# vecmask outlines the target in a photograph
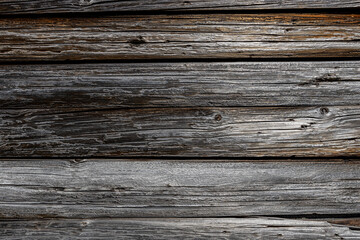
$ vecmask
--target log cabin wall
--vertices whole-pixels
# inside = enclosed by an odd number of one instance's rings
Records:
[[[218,1],[134,0],[130,1],[80,0],[49,1],[30,0],[26,1],[0,1],[0,238],[8,239],[360,239],[360,65],[360,1],[320,0],[228,0]]]

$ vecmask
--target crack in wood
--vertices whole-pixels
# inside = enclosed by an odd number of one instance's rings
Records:
[[[345,80],[341,78],[335,74],[331,73],[327,73],[329,74],[324,74],[323,76],[319,77],[317,77],[314,79],[309,80],[308,82],[300,83],[299,86],[303,86],[312,85],[318,86],[321,84],[319,83],[328,82],[338,82],[343,81]],[[351,81],[351,79],[347,79],[346,81]]]

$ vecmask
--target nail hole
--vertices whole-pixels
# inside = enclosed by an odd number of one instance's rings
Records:
[[[141,36],[138,37],[134,39],[129,40],[128,43],[136,45],[138,45],[146,43],[145,39]]]
[[[216,114],[214,119],[217,121],[218,121],[222,120],[222,116],[220,114]]]
[[[81,226],[85,227],[86,226],[90,223],[87,221],[83,221],[82,223],[81,221]]]
[[[329,109],[325,107],[324,107],[320,108],[320,110],[321,114],[325,115],[325,114],[329,113]]]

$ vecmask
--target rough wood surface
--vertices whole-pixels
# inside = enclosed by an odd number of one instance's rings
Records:
[[[193,218],[173,219],[94,219],[72,220],[42,220],[20,221],[0,221],[0,236],[10,240],[15,239],[105,239],[111,238],[122,239],[205,239],[265,239],[312,240],[330,239],[337,240],[341,239],[348,240],[355,240],[360,238],[360,232],[345,226],[331,224],[325,221],[293,220],[274,218],[223,218],[219,219],[211,218]]]
[[[79,218],[132,217],[206,217],[264,215],[273,216],[325,214],[343,215],[360,213],[360,164],[356,162],[351,163],[331,162],[263,162],[211,161],[189,161],[161,160],[145,161],[123,160],[88,160],[84,159],[64,160],[33,160],[27,159],[15,161],[0,161],[1,176],[0,181],[0,208],[1,218]]]
[[[349,62],[258,62],[212,63],[208,62],[200,63],[157,63],[103,64],[37,65],[0,65],[0,108],[57,109],[71,108],[82,109],[96,109],[130,107],[203,107],[214,106],[218,107],[231,106],[331,106],[337,105],[360,104],[360,61],[351,61]]]
[[[48,109],[0,110],[0,157],[24,157],[101,156],[175,156],[204,157],[208,156],[245,157],[281,156],[314,157],[359,156],[360,142],[359,138],[360,130],[360,106],[336,106],[332,107],[269,107],[237,108],[170,108],[79,110],[67,109],[61,112],[54,109]]]
[[[10,1],[0,1],[0,15],[6,15],[19,14],[58,13],[81,12],[101,12],[124,11],[151,11],[166,10],[170,11],[212,10],[232,10],[287,9],[318,9],[341,8],[356,8],[360,7],[360,1],[354,0],[288,0],[284,1],[272,0],[224,0],[220,1],[210,0],[191,0],[187,1],[169,0],[155,0],[151,1],[141,0],[124,0],[120,1],[108,0],[50,0],[46,1],[42,0],[29,0],[25,1],[14,0]]]
[[[344,57],[360,57],[360,14],[276,14],[248,14],[170,15],[121,16],[81,18],[18,18],[0,19],[0,30],[1,34],[0,57],[1,61],[39,61],[135,59],[162,59],[241,58],[253,58]]]

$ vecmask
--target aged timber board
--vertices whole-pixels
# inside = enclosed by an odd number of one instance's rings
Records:
[[[246,162],[239,162],[226,159],[218,159],[202,161],[192,159],[179,161],[162,159],[149,161],[145,159],[101,159],[93,160],[80,158],[67,160],[57,159],[25,159],[0,161],[1,176],[0,181],[0,210],[2,218],[72,218],[137,217],[203,217],[248,216],[252,215],[269,216],[279,215],[284,216],[345,215],[356,215],[360,210],[360,164],[356,162],[310,162],[279,161],[279,159],[263,162],[251,158]]]
[[[360,2],[356,0],[289,0],[285,1],[271,0],[224,0],[220,1],[210,0],[191,0],[187,1],[169,0],[155,0],[151,1],[141,0],[124,0],[120,1],[110,0],[61,0],[63,1],[51,0],[45,1],[41,0],[13,1],[4,1],[0,2],[0,15],[26,14],[51,13],[91,12],[131,11],[152,11],[165,10],[176,11],[209,10],[260,10],[283,9],[318,9],[343,8],[360,8]]]
[[[213,239],[266,239],[311,240],[336,240],[340,239],[347,240],[354,240],[360,238],[360,232],[353,228],[329,223],[325,221],[294,220],[275,218],[253,218],[248,218],[187,218],[175,219],[171,218],[153,219],[76,219],[69,220],[67,219],[59,220],[0,221],[0,235],[10,240],[15,239],[19,240],[32,238],[37,239],[107,239],[111,238],[122,239],[198,239],[202,240]]]
[[[100,17],[47,18],[43,17],[31,18],[0,18],[1,46],[0,44],[0,60],[4,62],[27,61],[103,60],[154,59],[169,59],[266,58],[355,57],[360,57],[360,14],[280,14],[251,14],[167,15],[124,15]]]
[[[258,107],[216,108],[212,107],[204,108],[148,108],[88,110],[67,109],[58,111],[57,109],[30,109],[2,110],[0,114],[1,147],[0,156],[5,157],[43,157],[82,156],[86,157],[117,156],[173,156],[202,157],[213,156],[236,157],[262,157],[266,156],[289,157],[322,157],[359,156],[360,112],[360,106],[336,106],[327,108],[319,107]]]
[[[41,109],[45,108],[60,109],[98,109],[139,107],[143,108],[154,107],[253,107],[266,106],[321,106],[325,112],[327,107],[354,104],[360,104],[360,61],[340,61],[336,62],[227,62],[213,63],[209,62],[199,63],[151,63],[85,64],[16,65],[0,65],[0,108],[5,109]]]

